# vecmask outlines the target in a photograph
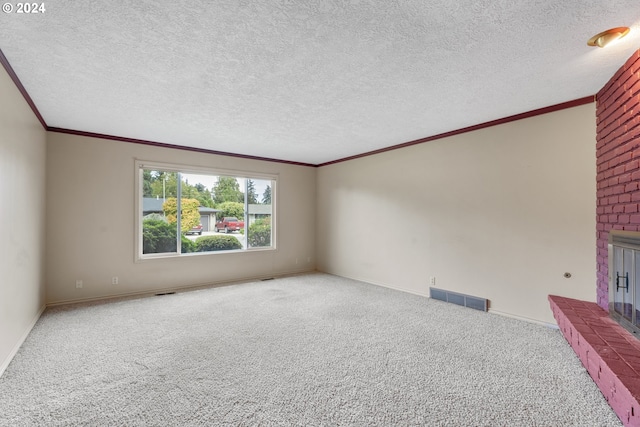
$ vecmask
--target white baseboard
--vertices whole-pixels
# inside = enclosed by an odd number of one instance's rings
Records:
[[[30,324],[26,329],[12,350],[7,357],[0,366],[0,377],[1,377],[20,348],[46,308],[46,305],[43,305],[38,312]]]
[[[346,276],[332,273],[324,273],[327,274],[332,274],[337,276],[346,278],[358,281],[399,291],[428,298],[430,298],[429,294],[424,293],[416,292],[388,285],[387,284],[374,282],[370,280],[357,277]],[[556,323],[549,323],[535,319],[530,318],[503,312],[494,310],[489,308],[488,312],[492,314],[503,316],[536,324],[547,327],[553,329],[559,329]]]
[[[551,329],[559,329],[558,324],[550,323],[530,318],[512,314],[494,310],[492,309],[487,310],[493,314],[511,318],[528,322],[536,324],[547,327]]]
[[[338,274],[325,272],[321,270],[318,270],[319,273],[334,275],[334,276],[353,280],[376,286],[394,290],[418,296],[429,298],[429,294],[413,291],[379,282],[373,281],[369,279],[355,276],[345,275]]]
[[[124,292],[94,297],[51,301],[47,303],[47,307],[52,307],[72,304],[98,302],[105,301],[123,299],[152,296],[158,293],[175,292],[181,292],[208,288],[220,286],[244,283],[271,277],[285,277],[291,275],[303,274],[316,272],[316,270],[302,269],[300,270],[293,270],[285,271],[269,274],[264,274],[257,276],[249,276],[241,278],[207,282],[167,288],[152,289],[130,292]]]

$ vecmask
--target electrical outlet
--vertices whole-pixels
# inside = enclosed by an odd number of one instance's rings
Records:
[[[308,257],[307,259],[307,263],[310,263],[311,261],[311,257]]]
[[[83,281],[81,280],[76,280],[76,288],[78,289],[83,288]]]
[[[119,281],[119,278],[117,276],[113,276],[112,279],[112,285],[118,285]]]
[[[430,279],[430,284],[431,286],[435,286],[436,282],[436,280],[435,276],[431,276]]]

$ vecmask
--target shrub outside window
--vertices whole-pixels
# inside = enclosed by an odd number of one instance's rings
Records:
[[[211,170],[207,169],[136,161],[138,187],[137,210],[138,259],[237,251],[275,249],[275,226],[273,204],[277,176],[233,171]]]

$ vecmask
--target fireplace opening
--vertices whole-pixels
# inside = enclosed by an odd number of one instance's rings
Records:
[[[610,231],[609,236],[608,254],[609,258],[609,315],[626,329],[640,337],[640,232]]]

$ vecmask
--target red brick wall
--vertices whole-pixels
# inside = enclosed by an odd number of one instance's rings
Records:
[[[623,230],[640,231],[640,50],[637,50],[601,90],[596,94],[597,137],[597,303],[608,312],[608,256],[607,252],[608,236],[610,230]]]

